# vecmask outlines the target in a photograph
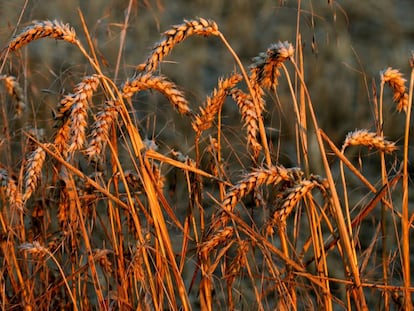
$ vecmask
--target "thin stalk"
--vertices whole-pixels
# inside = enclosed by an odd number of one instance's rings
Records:
[[[304,80],[298,67],[293,59],[291,57],[291,61],[303,85],[308,102],[308,107],[315,131],[315,132],[327,178],[331,192],[333,205],[334,214],[338,225],[338,230],[351,270],[352,275],[354,279],[356,289],[359,295],[359,300],[358,302],[363,310],[368,310],[366,303],[359,272],[358,265],[353,255],[354,253],[344,218],[336,188],[327,158],[319,128],[315,112],[313,108],[312,102]]]
[[[401,223],[402,229],[403,272],[404,280],[404,306],[406,310],[412,309],[412,301],[410,288],[411,284],[410,277],[410,252],[409,229],[410,225],[409,220],[408,192],[409,192],[408,182],[409,176],[408,177],[409,146],[409,136],[411,112],[414,86],[414,68],[412,68],[410,82],[409,94],[405,128],[403,156],[403,180],[402,189],[403,193],[402,208],[402,219]]]

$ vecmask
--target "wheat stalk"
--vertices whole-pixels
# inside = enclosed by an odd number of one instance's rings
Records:
[[[5,82],[5,86],[7,91],[11,97],[15,100],[16,104],[15,105],[15,117],[20,117],[22,114],[26,106],[22,88],[16,78],[16,77],[8,75],[0,75],[0,80],[2,80]]]
[[[29,156],[27,160],[25,173],[24,180],[25,187],[25,191],[23,195],[23,201],[25,202],[29,199],[36,187],[39,179],[41,175],[42,168],[46,157],[46,153],[42,147],[37,147]]]
[[[221,108],[227,96],[232,88],[238,83],[242,80],[242,75],[236,73],[225,79],[219,79],[218,86],[209,97],[207,97],[205,104],[200,109],[200,114],[196,115],[192,123],[192,126],[198,136],[204,131],[208,129],[212,126],[215,116]]]
[[[257,137],[259,130],[258,123],[258,119],[255,108],[250,96],[239,89],[233,89],[231,93],[232,97],[237,104],[239,108],[245,126],[247,130],[247,144],[253,152],[254,158],[258,158],[257,157],[262,149],[261,145],[258,141]]]
[[[9,42],[8,46],[11,51],[14,51],[19,49],[23,46],[33,41],[41,38],[48,37],[53,38],[59,40],[63,40],[73,44],[77,44],[77,40],[75,30],[68,24],[64,24],[56,20],[50,21],[49,19],[44,21],[33,21],[32,25],[29,26],[22,30],[22,32],[15,37]]]
[[[166,96],[169,100],[173,107],[177,109],[181,114],[189,114],[191,110],[188,105],[188,103],[183,94],[173,82],[167,80],[167,78],[163,76],[154,76],[150,73],[141,73],[136,76],[132,81],[127,81],[124,85],[122,90],[123,94],[123,97],[128,98],[132,97],[134,93],[145,90],[150,89],[156,90]]]
[[[144,64],[140,65],[138,69],[143,69],[147,72],[151,72],[155,71],[162,59],[170,53],[174,46],[175,46],[189,37],[193,35],[206,36],[212,35],[217,36],[220,34],[217,24],[213,21],[202,18],[192,20],[186,20],[181,24],[172,26],[172,28],[164,32],[164,38],[154,46],[151,53]]]
[[[390,153],[396,151],[397,147],[394,142],[391,142],[373,132],[368,132],[370,131],[364,129],[362,130],[356,130],[347,134],[345,141],[342,147],[342,153],[349,146],[355,146],[360,145],[365,146],[369,148],[374,148],[382,151],[386,153]]]
[[[393,96],[393,100],[397,105],[397,110],[400,112],[404,110],[406,113],[408,105],[408,96],[407,89],[405,85],[406,81],[403,77],[403,75],[399,70],[388,67],[387,69],[381,72],[381,78],[383,83],[387,83],[392,89],[394,94]]]

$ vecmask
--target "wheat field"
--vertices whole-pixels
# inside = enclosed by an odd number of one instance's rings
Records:
[[[0,9],[9,12],[10,25],[0,25],[4,48],[1,53],[0,86],[1,111],[0,162],[0,296],[1,310],[412,310],[412,262],[413,217],[411,111],[414,87],[414,50],[397,51],[399,63],[369,64],[354,51],[359,65],[343,64],[339,71],[359,72],[353,79],[339,80],[341,76],[322,77],[318,62],[333,71],[329,58],[343,48],[340,34],[332,51],[318,38],[315,24],[355,27],[345,8],[335,1],[312,3],[259,0],[256,5],[268,29],[273,29],[266,9],[273,9],[290,30],[280,33],[280,38],[262,35],[254,20],[242,22],[232,15],[255,6],[248,0],[226,5],[196,1],[194,12],[167,25],[161,15],[178,9],[169,3],[131,0],[116,4],[104,0],[100,16],[98,4],[84,3],[77,8],[66,9],[63,3],[51,5],[48,16],[33,1],[3,2]],[[248,42],[255,36],[270,39],[262,50],[252,43],[244,50],[242,40]],[[218,20],[202,14],[208,5],[224,14]],[[240,28],[228,26],[232,16]],[[65,10],[71,13],[69,21],[62,18]],[[323,100],[334,93],[336,102]],[[239,30],[244,36],[232,38]]]

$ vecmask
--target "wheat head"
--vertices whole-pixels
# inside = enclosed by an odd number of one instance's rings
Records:
[[[16,77],[8,75],[0,75],[0,80],[3,80],[5,82],[5,86],[8,93],[14,100],[16,104],[15,105],[15,117],[20,117],[22,114],[26,106],[22,88],[16,78]]]
[[[97,113],[96,120],[92,126],[91,139],[85,152],[90,160],[96,159],[102,152],[105,144],[108,138],[109,132],[112,125],[118,117],[118,109],[116,105],[110,102],[102,110]]]
[[[299,178],[303,174],[299,168],[285,168],[281,166],[273,166],[269,168],[259,168],[250,173],[228,191],[222,203],[222,207],[224,211],[233,212],[234,209],[238,202],[244,197],[257,187],[264,185],[277,185],[283,182],[293,182]],[[217,220],[219,223],[224,224],[228,222],[229,218],[227,214],[223,212]]]
[[[256,81],[260,86],[265,88],[270,89],[277,86],[278,82],[278,77],[280,76],[279,69],[278,69],[284,61],[288,59],[294,55],[294,47],[289,42],[285,41],[286,42],[279,42],[270,46],[265,53],[261,53],[256,57],[253,60],[254,63],[250,66],[252,80]]]
[[[88,111],[87,111],[91,97],[98,87],[100,81],[98,75],[86,76],[80,83],[78,83],[74,89],[74,93],[66,95],[60,102],[56,117],[57,121],[63,122],[63,124],[58,130],[55,140],[55,144],[62,153],[69,152],[73,152],[82,148],[85,141],[85,131],[87,124]]]
[[[231,93],[232,97],[237,104],[239,108],[245,126],[247,130],[247,143],[248,147],[252,150],[254,158],[256,159],[262,149],[262,147],[257,138],[258,132],[259,132],[258,119],[255,108],[250,96],[239,89],[233,89]]]
[[[36,188],[38,181],[41,176],[43,165],[46,157],[46,153],[42,147],[37,147],[29,156],[27,160],[25,173],[24,177],[25,191],[23,195],[23,201],[25,202],[29,199],[33,192]]]
[[[361,130],[356,130],[347,134],[345,141],[342,147],[342,153],[349,146],[355,146],[360,145],[365,146],[369,148],[373,148],[377,149],[386,153],[391,153],[398,149],[396,145],[395,147],[395,143],[387,140],[384,137],[380,136],[373,132],[369,132],[366,128]]]
[[[74,29],[68,24],[64,24],[56,20],[50,21],[48,20],[43,21],[33,21],[32,25],[29,26],[22,30],[22,32],[15,37],[9,42],[8,47],[12,52],[19,49],[23,46],[33,41],[41,38],[48,37],[53,38],[59,40],[63,40],[73,44],[77,43],[76,33]]]
[[[143,69],[147,72],[152,72],[156,70],[159,64],[165,56],[167,56],[176,45],[193,35],[206,36],[218,36],[220,33],[217,25],[214,21],[201,18],[191,20],[184,20],[184,23],[172,26],[172,28],[164,32],[164,38],[154,46],[151,53],[144,64],[140,65],[138,69]]]
[[[225,79],[219,79],[218,88],[214,89],[213,93],[207,97],[205,104],[200,109],[200,113],[196,115],[192,123],[192,126],[198,136],[204,131],[208,129],[212,126],[215,116],[221,108],[224,103],[227,96],[230,90],[236,86],[242,79],[242,75],[236,73]]]
[[[5,188],[6,197],[7,197],[11,208],[15,208],[18,210],[22,211],[23,209],[23,198],[22,194],[19,190],[16,179],[11,176],[9,176],[9,174],[6,169],[2,168],[0,168],[0,186],[1,188]]]
[[[408,96],[407,89],[405,85],[406,81],[403,77],[403,75],[399,70],[388,67],[387,69],[381,72],[381,77],[382,81],[390,86],[393,91],[393,100],[397,105],[397,109],[399,112],[404,111],[406,112],[408,105]]]
[[[149,89],[153,89],[160,92],[168,98],[173,107],[177,109],[181,114],[189,114],[191,111],[188,105],[188,103],[183,94],[173,82],[167,80],[167,78],[163,76],[155,76],[150,73],[142,73],[137,75],[134,79],[125,83],[122,90],[124,98],[128,98],[132,97],[134,93],[145,90]]]

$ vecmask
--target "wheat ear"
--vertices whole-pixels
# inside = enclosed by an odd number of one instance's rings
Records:
[[[210,35],[218,36],[220,33],[217,25],[214,21],[208,20],[201,18],[191,20],[185,20],[184,23],[177,25],[173,25],[171,29],[164,32],[164,38],[156,44],[153,48],[151,53],[144,64],[140,65],[140,69],[143,68],[147,72],[151,72],[155,71],[162,59],[170,53],[174,46],[178,44],[186,39],[190,36],[194,35],[205,36],[212,36]]]
[[[389,153],[394,152],[397,148],[394,142],[391,142],[373,132],[368,132],[370,131],[364,129],[362,130],[356,130],[347,134],[345,141],[342,147],[342,153],[349,146],[353,146],[360,145],[365,146],[369,148],[374,148],[384,152]]]
[[[228,191],[222,203],[222,207],[224,211],[232,212],[239,201],[253,190],[262,185],[276,185],[282,182],[285,182],[298,180],[302,173],[299,168],[285,168],[281,166],[273,166],[269,168],[260,168],[255,170],[247,175],[238,183]],[[229,219],[225,212],[223,212],[218,219],[219,223],[225,224]]]
[[[407,89],[405,85],[406,81],[407,80],[403,78],[403,74],[399,72],[399,70],[388,67],[387,69],[381,72],[381,77],[382,81],[390,86],[393,91],[393,100],[397,105],[397,110],[400,112],[404,110],[406,112],[408,105],[408,96]]]
[[[281,204],[275,210],[268,225],[267,231],[268,233],[273,232],[273,225],[285,225],[288,217],[292,212],[299,202],[303,198],[313,189],[318,186],[322,193],[326,194],[329,186],[327,180],[320,177],[311,175],[309,179],[302,180],[298,183],[297,183],[292,187],[288,188],[284,193],[284,197]]]
[[[58,150],[63,153],[68,152],[73,152],[82,148],[85,141],[85,130],[87,125],[87,121],[89,101],[99,85],[99,75],[86,76],[80,83],[79,82],[76,86],[73,93],[65,96],[60,102],[57,113],[56,120],[63,121],[63,125],[59,127],[55,140],[55,144]]]
[[[9,175],[6,169],[0,168],[0,186],[1,188],[5,187],[6,193],[7,198],[11,208],[15,208],[19,210],[23,210],[23,199],[22,195],[17,186],[16,179],[10,176]]]
[[[46,37],[62,40],[66,41],[75,45],[77,41],[75,30],[68,24],[64,24],[56,20],[50,21],[49,19],[44,21],[33,21],[32,25],[29,26],[22,30],[22,32],[15,37],[9,42],[8,46],[10,50],[14,51],[19,49],[23,46],[35,40]]]
[[[20,117],[22,114],[26,106],[22,88],[14,76],[6,75],[0,75],[0,80],[2,80],[5,82],[5,86],[9,94],[14,100],[16,102],[15,107],[15,117]]]
[[[112,125],[116,120],[118,115],[118,108],[110,101],[102,110],[97,113],[96,120],[92,126],[91,139],[88,148],[84,151],[90,160],[94,159],[100,155],[108,138],[109,132]]]
[[[29,156],[27,160],[25,173],[24,180],[25,187],[25,191],[23,195],[23,201],[27,201],[30,197],[37,186],[39,178],[41,177],[42,168],[46,157],[46,153],[42,147],[37,147]]]
[[[234,228],[229,226],[215,232],[215,234],[211,236],[209,236],[208,240],[204,242],[200,245],[200,253],[205,254],[207,254],[213,250],[220,244],[225,242],[231,238],[234,233]]]
[[[168,98],[173,107],[177,109],[181,114],[189,114],[191,110],[189,109],[188,103],[183,94],[173,82],[167,80],[167,78],[163,76],[154,76],[149,73],[141,73],[135,77],[132,81],[127,81],[123,87],[123,96],[126,98],[130,98],[134,93],[148,89],[152,89],[156,90],[160,92]]]
[[[192,126],[198,136],[204,131],[208,129],[212,126],[215,116],[221,108],[225,101],[226,97],[231,89],[238,83],[242,80],[242,75],[236,73],[225,79],[219,79],[218,86],[209,97],[207,97],[205,104],[200,109],[200,114],[196,115],[192,123]]]
[[[232,97],[237,104],[239,108],[245,126],[247,130],[247,142],[248,146],[252,151],[255,159],[257,157],[262,149],[262,145],[258,142],[257,137],[259,131],[258,120],[255,108],[250,96],[239,89],[233,89],[231,93]]]
[[[279,69],[284,61],[288,59],[294,55],[294,49],[293,45],[286,41],[284,42],[279,42],[270,46],[265,53],[261,53],[256,57],[253,60],[254,63],[250,66],[252,80],[258,83],[261,87],[269,89],[276,87],[278,83],[278,78],[280,75]]]

